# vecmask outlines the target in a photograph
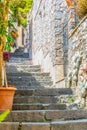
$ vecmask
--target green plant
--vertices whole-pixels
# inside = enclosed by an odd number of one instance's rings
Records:
[[[32,6],[33,0],[12,0],[10,6],[11,14],[10,19],[14,20],[13,21],[13,22],[17,22],[18,24],[19,25],[23,25],[21,26],[26,27],[27,23],[27,18],[26,20],[27,14],[30,10]]]
[[[7,110],[1,114],[0,115],[0,122],[4,121],[7,116],[10,112],[10,110]]]
[[[14,26],[15,23],[18,23],[18,25],[22,25],[22,26],[26,27],[27,22],[26,17],[27,17],[27,13],[28,13],[32,6],[33,0],[0,0],[0,85],[1,87],[5,85],[8,86],[7,81],[6,73],[5,68],[5,63],[3,59],[3,55],[6,50],[6,54],[11,51],[11,46],[14,39],[14,36],[13,39],[11,35],[8,35],[10,34],[8,30],[9,30],[9,28],[14,31],[15,30],[16,30]],[[3,69],[3,73],[2,71]]]
[[[77,14],[79,17],[80,18],[84,17],[87,13],[87,0],[77,0]]]
[[[74,100],[72,96],[69,98],[69,103],[73,103]]]

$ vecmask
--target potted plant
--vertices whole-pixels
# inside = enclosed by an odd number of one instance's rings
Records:
[[[6,71],[6,62],[8,62],[10,58],[10,44],[8,40],[8,17],[10,4],[10,0],[0,0],[0,111],[3,111],[8,109],[11,110],[12,108],[13,98],[16,88],[12,85],[8,85]]]

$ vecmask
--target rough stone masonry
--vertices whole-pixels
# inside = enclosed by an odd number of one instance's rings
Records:
[[[50,72],[51,75],[54,82],[54,84],[63,80],[64,80],[64,77],[66,74],[65,68],[67,68],[67,32],[67,8],[66,1],[64,0],[44,0],[34,0],[33,8],[31,13],[32,17],[32,40],[33,58],[33,62],[35,65],[37,64],[41,65],[42,71],[46,72]]]

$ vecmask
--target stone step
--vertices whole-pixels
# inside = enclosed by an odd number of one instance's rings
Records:
[[[87,130],[87,119],[82,119],[84,120],[78,120],[64,121],[49,122],[42,122],[44,123],[40,122],[20,122],[22,123],[14,122],[6,122],[0,123],[0,129],[3,130],[19,130],[17,129],[22,130]]]
[[[38,121],[43,122],[54,121],[73,120],[83,119],[87,119],[87,110],[19,110],[21,111],[17,110],[16,111],[12,111],[7,117],[5,120],[5,121],[10,122],[40,122]]]
[[[62,110],[66,109],[66,105],[65,104],[51,103],[46,104],[38,103],[34,104],[36,103],[32,104],[20,103],[22,104],[13,104],[13,108],[11,109],[16,110],[54,110],[52,109],[57,110]]]
[[[20,52],[16,51],[15,53],[11,53],[12,60],[14,58],[29,58],[29,54],[30,53],[26,52],[18,51]]]
[[[37,81],[51,81],[51,78],[50,77],[46,77],[40,78],[42,77],[36,77],[36,78],[31,76],[30,78],[30,76],[25,78],[23,77],[22,77],[12,76],[14,77],[8,76],[7,79],[8,77],[8,81],[18,81],[16,80],[20,81],[24,81],[26,82],[30,81],[28,82],[32,81],[30,82],[34,81],[32,82]]]
[[[87,119],[82,119],[84,120],[75,120],[67,121],[63,121],[57,122],[59,121],[53,122],[51,124],[51,129],[54,130],[87,130]],[[27,130],[26,127],[25,130]],[[27,126],[27,128],[28,128],[28,127]],[[49,130],[50,130],[50,129],[49,128]]]
[[[23,90],[17,90],[15,93],[15,97],[26,96],[24,95],[29,96],[33,96],[31,95],[36,96],[52,96],[65,95],[69,94],[69,95],[73,94],[73,90],[69,88],[45,88],[47,89],[43,88],[45,89],[37,89]]]
[[[32,73],[26,72],[28,73],[21,72],[17,72],[19,73],[7,73],[8,76],[17,76],[22,77],[22,76],[26,78],[28,76],[29,77],[30,76],[34,77],[35,76],[49,76],[49,73],[44,73],[36,72],[38,73],[34,72],[30,72]]]
[[[6,66],[17,66],[17,65],[21,66],[25,66],[29,65],[29,66],[33,64],[28,61],[18,62],[15,61],[14,63],[13,61],[11,62],[6,63]]]
[[[14,103],[22,103],[20,102],[25,103],[27,102],[28,103],[71,103],[71,97],[73,102],[74,102],[74,96],[72,95],[61,95],[59,96],[25,96],[15,97],[14,99]]]
[[[34,81],[36,82],[30,81],[27,82],[23,81],[8,81],[9,84],[14,84],[15,86],[18,85],[20,86],[24,84],[26,86],[45,86],[46,85],[50,86],[54,83],[50,81]]]
[[[47,83],[44,87],[44,85],[39,85],[41,84],[33,86],[31,84],[27,86],[26,84],[26,86],[22,84],[23,85],[17,85],[19,84],[15,85],[15,86],[17,89],[18,90],[28,90],[37,89],[41,89],[52,88],[52,85],[47,85]]]
[[[40,69],[40,66],[38,65],[30,65],[26,64],[28,65],[24,64],[18,64],[12,63],[14,64],[10,63],[6,65],[7,70],[10,69],[31,69],[29,70],[36,69],[36,70]]]
[[[32,65],[32,62],[28,60],[22,61],[19,60],[15,61],[17,60],[13,61],[15,60],[11,61],[8,63],[7,62],[8,66],[10,64],[16,64],[14,65],[18,64],[21,65],[19,64],[23,65],[25,64],[26,65]]]
[[[18,130],[20,126],[19,122],[2,122],[4,123],[0,123],[0,130]]]
[[[8,66],[10,67],[6,67],[6,72],[9,73],[14,73],[23,72],[27,72],[25,73],[30,72],[30,73],[33,72],[40,72],[41,71],[40,68],[32,68],[34,67],[30,68],[25,66],[23,67],[17,67],[13,66],[15,67]]]
[[[29,61],[29,58],[18,58],[14,57],[16,58],[12,57],[11,56],[10,62],[12,62],[13,60],[13,62],[17,61],[18,62]]]
[[[10,67],[8,66],[13,67],[19,68],[20,67],[25,68],[26,67],[32,69],[36,68],[35,69],[41,68],[40,67],[40,65],[32,65],[26,64],[28,65],[24,64],[17,64],[8,62],[7,64],[6,62],[6,67]]]
[[[25,82],[30,81],[39,81],[37,80],[46,81],[52,81],[50,77],[48,76],[10,76],[8,75],[7,77],[10,82],[10,80],[13,81],[11,80],[22,81],[27,81]]]

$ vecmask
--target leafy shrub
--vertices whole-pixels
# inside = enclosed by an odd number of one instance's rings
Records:
[[[79,17],[80,18],[84,17],[87,13],[87,0],[77,0],[77,14]]]

